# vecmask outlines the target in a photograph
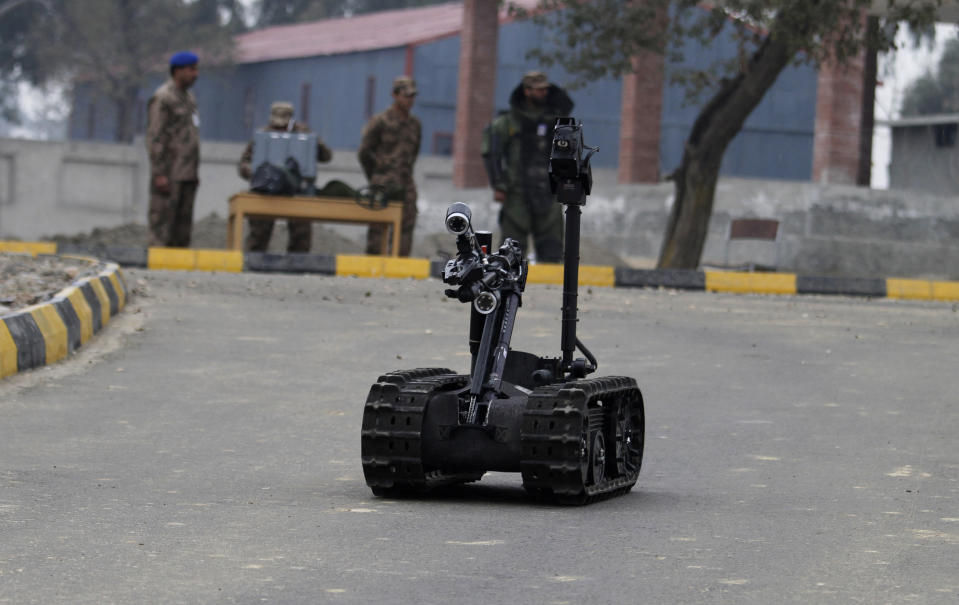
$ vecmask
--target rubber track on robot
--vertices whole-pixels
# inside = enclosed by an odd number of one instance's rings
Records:
[[[364,410],[361,444],[362,463],[367,484],[378,494],[395,489],[423,490],[438,486],[477,481],[483,473],[448,474],[436,471],[425,471],[421,458],[421,435],[423,418],[428,400],[435,392],[462,388],[469,382],[469,376],[456,374],[447,368],[421,368],[412,370],[391,372],[381,376],[371,388]]]
[[[637,481],[640,469],[644,427],[634,427],[633,435],[641,441],[633,446],[640,451],[639,465],[611,478],[607,472],[600,482],[592,483],[584,466],[589,449],[582,441],[583,435],[592,435],[601,429],[607,437],[614,434],[611,424],[619,407],[628,404],[637,407],[643,423],[642,398],[634,378],[610,376],[539,387],[530,395],[524,415],[521,434],[523,453],[521,465],[524,487],[532,493],[547,497],[551,495],[560,502],[570,504],[585,504],[628,492]],[[615,450],[615,444],[611,438],[606,448]]]

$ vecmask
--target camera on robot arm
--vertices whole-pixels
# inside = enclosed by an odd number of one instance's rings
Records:
[[[591,191],[592,177],[590,159],[600,148],[586,146],[583,141],[582,124],[577,122],[571,117],[559,117],[556,121],[548,169],[551,192],[557,196],[556,201],[563,204],[583,205]]]
[[[505,293],[511,291],[521,293],[525,287],[526,265],[519,242],[507,237],[496,253],[491,253],[492,233],[487,231],[474,231],[471,225],[471,210],[465,203],[456,202],[447,209],[446,226],[449,231],[457,236],[457,256],[447,262],[443,276],[444,283],[459,287],[445,290],[447,296],[463,302],[472,302],[475,310],[484,315],[491,313],[498,307]]]

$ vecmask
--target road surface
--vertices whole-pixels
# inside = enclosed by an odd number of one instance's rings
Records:
[[[125,312],[79,354],[58,365],[7,378],[0,386],[0,603],[764,603],[951,603],[959,601],[959,312],[954,304],[821,297],[774,297],[595,288],[581,291],[580,337],[600,360],[600,374],[634,375],[644,393],[647,416],[646,454],[638,485],[629,495],[586,507],[562,508],[528,500],[517,475],[492,473],[480,483],[417,499],[373,498],[363,479],[358,446],[362,408],[370,383],[384,371],[430,366],[466,369],[466,305],[443,300],[441,282],[299,276],[128,271],[124,274],[137,292]],[[513,340],[516,349],[558,355],[560,287],[529,286]]]

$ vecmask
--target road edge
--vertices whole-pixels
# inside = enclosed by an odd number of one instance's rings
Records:
[[[103,328],[125,307],[129,292],[119,265],[114,262],[107,262],[105,268],[97,275],[79,279],[57,293],[52,299],[0,316],[0,379],[30,369],[54,363],[72,354]],[[105,262],[97,258],[63,254],[72,258],[78,258],[93,263]],[[0,247],[0,251],[13,251],[37,254],[35,250],[25,249],[13,250]],[[39,254],[57,253],[45,246]]]
[[[309,273],[376,278],[415,278],[442,277],[444,262],[425,259],[354,255],[278,254],[206,249],[111,246],[88,247],[41,242],[0,242],[0,250],[21,251],[42,250],[48,253],[79,253],[111,261],[123,266],[162,270],[189,270],[193,271]],[[959,301],[959,282],[921,279],[808,276],[789,273],[746,272],[702,270],[664,270],[582,265],[579,271],[580,285],[632,288],[665,288],[751,294],[772,294],[799,295],[806,294],[918,300]],[[562,265],[540,263],[530,266],[529,283],[562,284]]]

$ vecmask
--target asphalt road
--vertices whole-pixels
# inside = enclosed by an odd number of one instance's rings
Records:
[[[374,498],[364,483],[358,450],[362,406],[371,382],[383,371],[428,366],[466,369],[466,305],[443,301],[441,282],[367,280],[332,277],[126,271],[138,293],[122,315],[80,353],[64,363],[0,381],[0,603],[815,603],[959,603],[959,314],[955,305],[841,298],[744,296],[595,288],[581,293],[581,337],[600,360],[600,373],[636,376],[646,399],[647,442],[643,473],[631,494],[584,508],[557,507],[528,501],[517,475],[501,474],[427,498],[398,500]],[[512,344],[530,352],[558,355],[560,287],[530,286]]]

